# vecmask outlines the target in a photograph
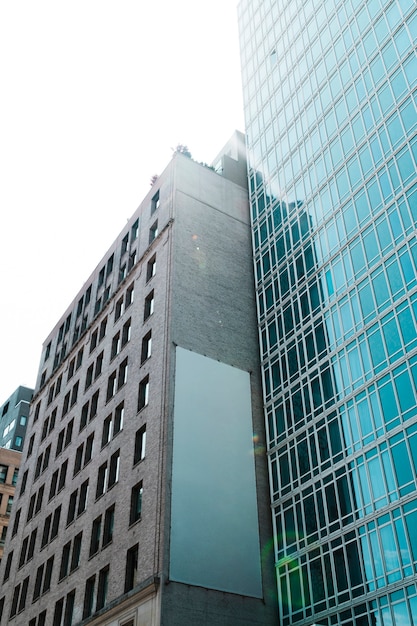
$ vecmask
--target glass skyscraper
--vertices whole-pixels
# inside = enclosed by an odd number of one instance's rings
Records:
[[[281,625],[417,626],[417,99],[417,2],[410,0],[240,0],[239,15],[245,118],[249,154],[253,238],[273,520],[280,617]]]

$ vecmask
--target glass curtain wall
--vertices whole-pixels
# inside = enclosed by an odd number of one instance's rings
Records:
[[[274,532],[280,618],[281,625],[417,626],[417,62],[417,5],[415,0],[241,0],[238,8],[253,231],[254,258]]]

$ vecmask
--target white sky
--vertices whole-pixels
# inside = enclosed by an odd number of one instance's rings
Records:
[[[243,130],[243,122],[236,8],[237,0],[72,0],[68,2],[24,0],[0,3],[0,285],[0,406],[18,385],[34,386],[43,341],[148,191],[151,175],[161,172],[170,160],[173,146],[186,143],[196,160],[210,163],[235,129]]]

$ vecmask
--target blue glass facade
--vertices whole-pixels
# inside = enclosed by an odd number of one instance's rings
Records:
[[[417,5],[415,0],[240,0],[239,17],[245,116],[250,165],[250,186],[258,309],[280,617],[283,626],[295,624],[400,626],[417,625],[417,101]]]

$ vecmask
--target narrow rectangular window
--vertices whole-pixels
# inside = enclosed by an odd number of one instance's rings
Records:
[[[121,343],[122,347],[126,345],[130,340],[131,332],[131,319],[130,317],[128,321],[123,325],[122,332],[122,339]]]
[[[36,504],[35,509],[35,515],[41,510],[42,506],[45,484],[43,484],[40,488],[37,494]]]
[[[81,549],[82,541],[82,531],[74,537],[72,553],[70,568],[70,572],[72,572],[78,568],[80,560]]]
[[[111,456],[110,461],[109,469],[108,484],[109,488],[115,484],[118,480],[119,476],[120,452],[120,450],[118,450]]]
[[[12,533],[12,537],[16,535],[19,525],[21,513],[21,509],[18,509],[16,513],[13,525]]]
[[[87,618],[92,614],[93,610],[94,595],[95,579],[95,575],[87,579],[85,587],[84,603],[83,610],[83,619]]]
[[[160,200],[160,194],[159,190],[158,190],[153,197],[151,201],[151,215],[159,208]]]
[[[36,542],[37,532],[37,528],[33,530],[31,534],[30,539],[27,557],[27,561],[31,560],[33,558]]]
[[[111,430],[112,416],[110,413],[110,415],[106,417],[103,423],[103,427],[101,445],[103,448],[110,441],[111,437]]]
[[[148,404],[149,394],[149,377],[148,375],[142,379],[139,384],[138,405],[138,411],[144,408]]]
[[[141,356],[141,365],[151,356],[152,338],[152,332],[151,330],[143,337],[142,341]]]
[[[55,470],[52,476],[51,481],[49,495],[48,501],[52,499],[56,494],[58,481],[59,473],[59,469],[58,469],[56,470]]]
[[[71,443],[73,430],[74,423],[74,419],[72,419],[68,424],[66,430],[65,440],[64,444],[64,448],[65,448]]]
[[[49,536],[52,520],[52,514],[51,514],[46,517],[44,524],[41,543],[41,549],[47,545],[49,541]]]
[[[96,380],[102,371],[102,367],[103,363],[104,352],[102,351],[98,356],[96,361],[95,368],[95,373],[94,375]]]
[[[124,401],[117,406],[115,410],[114,421],[113,432],[113,436],[117,434],[123,428],[124,412]]]
[[[94,350],[97,345],[98,341],[98,329],[97,329],[92,333],[90,343],[90,353]]]
[[[87,439],[85,449],[84,462],[84,466],[91,460],[92,456],[94,437],[94,433],[91,433]]]
[[[96,608],[97,611],[104,607],[106,603],[108,587],[109,569],[109,565],[108,565],[99,572],[97,593]]]
[[[64,622],[63,626],[71,626],[72,624],[73,611],[74,607],[75,599],[75,589],[68,593],[67,596],[66,601],[64,618]],[[38,621],[38,626],[41,626],[39,622]]]
[[[126,309],[133,303],[134,299],[134,283],[133,283],[127,288],[126,292],[125,301],[125,309]]]
[[[52,574],[54,560],[54,556],[52,556],[47,560],[45,570],[45,575],[42,589],[42,593],[44,593],[50,589]]]
[[[64,400],[62,412],[62,417],[65,416],[69,409],[70,397],[70,392],[69,392],[65,395]]]
[[[145,425],[137,431],[135,437],[134,461],[134,465],[135,464],[142,460],[145,456],[146,440],[146,425]]]
[[[67,380],[68,381],[71,379],[74,374],[75,368],[75,356],[70,362],[69,364]]]
[[[91,402],[90,414],[89,418],[90,422],[97,414],[98,406],[99,393],[99,390],[97,390],[92,397]]]
[[[107,545],[112,541],[113,535],[114,520],[115,508],[114,504],[106,510],[104,519],[103,540],[103,547]]]
[[[123,308],[124,300],[122,296],[116,303],[115,310],[114,320],[115,322],[122,316],[123,312]]]
[[[27,593],[29,582],[29,576],[24,579],[22,585],[18,607],[18,612],[20,612],[24,610],[26,603]]]
[[[146,281],[147,283],[154,275],[155,277],[156,269],[156,253],[148,262],[147,264]]]
[[[12,551],[8,554],[5,568],[3,582],[4,582],[9,579],[11,567],[12,563],[13,555],[13,551]]]
[[[75,519],[76,505],[77,501],[78,489],[76,489],[76,490],[72,492],[69,499],[69,503],[67,517],[67,525],[68,525]]]
[[[150,244],[155,240],[158,235],[158,221],[156,220],[151,227],[149,231],[149,244]]]
[[[103,319],[100,325],[99,337],[99,341],[101,341],[104,337],[106,333],[107,321],[107,317]]]
[[[137,573],[138,565],[138,543],[127,551],[126,560],[125,582],[125,586],[124,591],[127,592],[133,589],[135,585]]]
[[[74,406],[77,401],[78,395],[79,386],[79,382],[77,381],[74,386],[72,390],[71,401],[71,407]]]
[[[61,598],[55,604],[53,619],[53,625],[51,626],[61,626],[64,606],[64,600],[65,599]]]
[[[89,402],[88,402],[83,405],[81,413],[80,424],[79,431],[83,430],[87,424],[88,418],[89,406]]]
[[[118,378],[117,387],[118,391],[127,381],[128,367],[128,358],[126,357],[120,365],[119,367]]]
[[[116,391],[116,378],[117,374],[116,370],[114,371],[113,371],[109,377],[107,386],[106,401],[109,401],[114,395]]]
[[[104,494],[105,490],[106,481],[107,473],[107,462],[106,462],[99,467],[98,474],[96,492],[96,498],[97,498],[103,494]]]
[[[55,510],[54,512],[52,526],[50,540],[51,542],[58,534],[59,527],[61,512],[61,505],[59,505]]]
[[[88,368],[87,370],[85,384],[85,390],[87,390],[91,385],[93,380],[93,376],[94,364],[91,364]]]
[[[33,596],[33,601],[34,601],[40,596],[43,577],[43,573],[45,565],[43,564],[38,567],[35,580]]]
[[[89,555],[90,557],[97,553],[99,549],[100,545],[101,527],[101,515],[93,521],[91,535]]]
[[[68,572],[70,556],[71,548],[71,542],[72,541],[68,542],[63,546],[61,559],[61,563],[59,575],[59,580],[61,580],[65,577],[67,576]]]
[[[57,440],[56,452],[55,456],[57,457],[61,452],[63,448],[64,442],[65,433],[65,429],[62,429],[59,433]]]
[[[112,359],[119,353],[120,349],[120,331],[113,337],[112,341],[111,352],[110,358]]]
[[[84,447],[84,443],[83,443],[78,446],[75,456],[74,465],[73,476],[74,476],[81,470]]]
[[[144,321],[150,317],[153,314],[154,310],[154,292],[153,290],[146,296],[145,300],[144,311]]]
[[[89,479],[88,479],[84,482],[83,482],[80,488],[80,493],[78,506],[77,515],[80,515],[86,509],[87,503],[88,493],[89,483]]]
[[[132,242],[136,240],[138,236],[139,224],[139,219],[137,219],[134,223],[131,228],[131,240]]]
[[[66,475],[67,471],[68,461],[67,459],[61,466],[60,471],[58,486],[58,493],[65,485]]]
[[[142,508],[143,488],[142,481],[132,488],[131,494],[130,515],[130,525],[138,521],[141,517]]]

